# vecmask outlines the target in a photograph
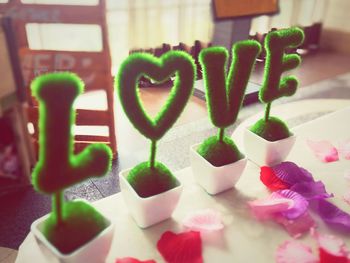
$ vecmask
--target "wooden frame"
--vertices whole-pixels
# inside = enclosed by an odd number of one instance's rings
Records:
[[[29,90],[29,85],[31,81],[36,75],[49,71],[71,71],[77,73],[86,83],[85,92],[96,90],[102,90],[106,93],[107,103],[107,111],[95,110],[77,109],[77,125],[98,126],[102,125],[108,127],[109,132],[108,136],[75,136],[75,149],[77,152],[83,149],[86,145],[96,142],[101,142],[109,145],[115,157],[117,152],[116,145],[114,115],[114,90],[113,79],[111,73],[111,60],[107,36],[107,31],[105,13],[105,0],[100,0],[97,6],[60,5],[30,4],[24,4],[19,0],[11,0],[6,4],[0,4],[0,12],[12,17],[18,52],[21,62],[21,66],[25,85]],[[25,26],[29,23],[46,23],[99,25],[101,29],[102,47],[102,52],[84,52],[49,50],[33,50],[29,48],[27,34]],[[33,123],[35,129],[34,138],[37,138],[38,103],[31,96],[27,96],[29,117],[29,121]],[[78,61],[89,61],[82,66],[66,67],[59,67],[52,61],[58,57],[68,57]],[[39,56],[47,58],[46,64],[41,67],[36,61]],[[92,73],[94,76],[91,81]]]
[[[1,67],[0,72],[2,76],[2,84],[0,88],[0,117],[6,118],[10,121],[11,127],[15,140],[12,145],[15,145],[20,166],[20,170],[22,175],[19,179],[12,183],[1,185],[0,190],[0,195],[14,190],[24,185],[29,185],[31,180],[31,170],[36,161],[33,146],[27,127],[28,122],[24,103],[18,89],[23,83],[16,73],[16,71],[19,67],[19,62],[14,55],[9,40],[11,38],[10,31],[8,27],[8,20],[1,17],[0,20],[0,61]]]

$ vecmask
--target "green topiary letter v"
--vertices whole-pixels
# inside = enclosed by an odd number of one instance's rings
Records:
[[[116,87],[123,108],[130,121],[138,131],[146,137],[151,140],[151,148],[149,161],[139,164],[130,171],[127,177],[128,181],[140,197],[146,197],[158,194],[168,190],[176,186],[177,180],[166,167],[165,165],[155,161],[156,151],[156,143],[174,124],[186,105],[193,91],[193,87],[195,78],[195,63],[189,54],[181,51],[170,51],[158,58],[146,53],[135,53],[131,55],[123,62],[116,79]],[[137,91],[139,78],[144,75],[158,82],[162,82],[170,78],[175,73],[176,75],[174,85],[167,101],[163,107],[154,119],[150,118],[145,111],[142,105]]]
[[[266,58],[265,67],[264,78],[261,90],[259,92],[259,98],[261,102],[266,104],[265,114],[265,118],[260,120],[254,125],[251,127],[251,131],[255,133],[269,141],[274,141],[286,138],[290,136],[289,129],[283,121],[275,117],[270,117],[270,113],[271,103],[280,97],[293,95],[296,91],[298,84],[298,80],[293,76],[288,76],[282,77],[282,74],[286,71],[296,68],[301,62],[300,56],[296,54],[285,54],[285,48],[295,48],[302,44],[304,37],[303,30],[296,28],[284,29],[268,33],[265,39]]]
[[[73,155],[73,141],[71,128],[75,120],[75,113],[72,107],[74,100],[83,90],[83,83],[75,74],[66,72],[62,73],[52,73],[40,76],[33,81],[31,86],[33,95],[39,100],[39,160],[34,169],[32,181],[36,190],[53,196],[53,211],[45,222],[43,233],[54,246],[63,253],[70,253],[93,238],[106,227],[104,219],[94,208],[82,201],[64,202],[63,197],[64,189],[90,177],[101,176],[105,175],[110,168],[111,160],[111,151],[108,146],[101,144],[94,144],[87,147],[84,151],[77,155]]]
[[[236,121],[238,114],[242,104],[247,84],[256,59],[261,49],[260,45],[257,41],[249,40],[236,43],[232,49],[232,62],[228,72],[228,77],[226,77],[226,66],[229,54],[224,47],[213,47],[202,50],[198,57],[203,70],[204,85],[206,89],[206,99],[210,118],[214,126],[218,127],[218,135],[209,138],[202,143],[196,151],[210,162],[213,166],[222,166],[237,161],[243,157],[232,140],[224,134],[225,128],[232,124]]]

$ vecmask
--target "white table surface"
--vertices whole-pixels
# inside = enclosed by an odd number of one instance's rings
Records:
[[[171,219],[145,230],[140,229],[129,215],[120,193],[98,201],[93,204],[103,213],[112,218],[115,224],[114,238],[110,252],[106,262],[114,262],[116,258],[130,256],[135,257],[141,260],[154,259],[158,262],[164,262],[156,248],[156,244],[163,232],[169,230],[177,232],[181,231],[181,221],[189,212],[207,208],[218,210],[222,215],[225,227],[223,231],[215,234],[209,234],[202,236],[203,242],[203,257],[205,262],[234,262],[238,263],[253,262],[264,262],[269,263],[274,262],[274,254],[278,245],[291,238],[283,228],[272,222],[259,223],[251,214],[246,202],[253,199],[267,196],[268,192],[259,179],[259,167],[249,162],[235,189],[229,190],[216,196],[210,196],[194,183],[190,167],[175,173],[184,184],[184,190],[179,203]],[[335,194],[332,202],[345,211],[350,212],[350,208],[342,199],[342,195],[346,193],[350,188],[343,176],[345,171],[350,169],[350,160],[341,159],[337,162],[331,163],[322,163],[314,157],[306,144],[306,139],[319,140],[327,139],[335,144],[340,141],[350,139],[350,106],[302,125],[293,130],[297,137],[296,143],[288,159],[309,170],[315,178],[321,180],[325,183],[327,191]],[[33,262],[40,263],[45,261],[36,244],[33,235],[29,234],[20,247],[16,263]],[[322,233],[334,233],[314,216]],[[301,241],[314,247],[315,242],[307,235]],[[350,249],[350,237],[340,235]]]

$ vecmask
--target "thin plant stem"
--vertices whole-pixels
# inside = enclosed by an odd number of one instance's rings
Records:
[[[219,128],[218,133],[218,138],[220,142],[224,142],[223,141],[225,130],[225,128]]]
[[[265,113],[265,119],[264,117],[266,123],[269,119],[271,106],[271,102],[270,102],[266,104]]]
[[[150,166],[150,168],[154,168],[155,163],[156,151],[156,142],[157,141],[153,140],[151,142],[151,149],[149,162]]]
[[[57,225],[62,223],[63,221],[62,213],[63,199],[63,192],[61,191],[59,191],[55,193],[52,198],[53,198],[53,210],[56,216],[56,223]]]

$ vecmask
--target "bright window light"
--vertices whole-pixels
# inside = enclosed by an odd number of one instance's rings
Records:
[[[44,23],[40,24],[36,23],[29,23],[25,25],[28,39],[29,48],[35,50],[48,50],[71,51],[76,51],[99,52],[103,50],[101,26],[97,25],[75,24],[54,24]]]
[[[99,1],[100,0],[23,0],[20,2],[27,4],[50,4],[55,5],[53,4],[62,5],[76,5],[91,6],[98,5]],[[4,1],[2,0],[0,0],[0,1]]]

